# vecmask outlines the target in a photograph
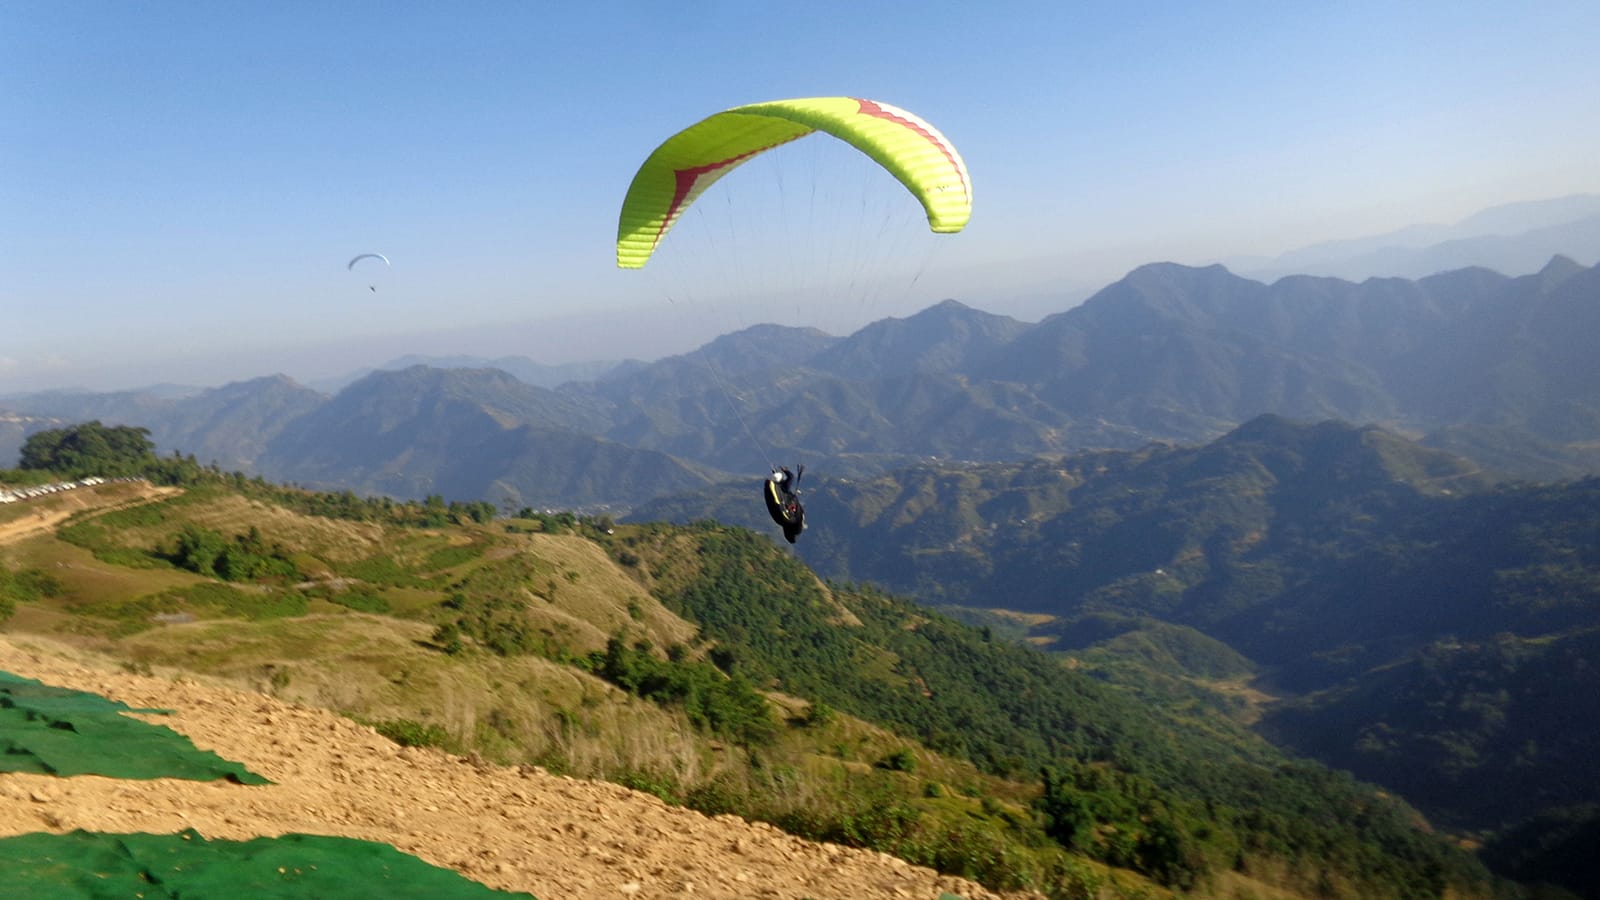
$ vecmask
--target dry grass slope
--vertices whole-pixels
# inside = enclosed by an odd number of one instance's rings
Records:
[[[135,707],[172,709],[172,716],[149,717],[190,737],[197,745],[244,764],[275,782],[263,787],[163,780],[132,782],[89,776],[68,779],[22,774],[0,776],[0,835],[75,830],[169,833],[192,827],[209,838],[245,839],[293,832],[344,836],[386,843],[493,887],[530,892],[541,898],[693,897],[710,898],[937,898],[947,891],[974,900],[1005,896],[877,853],[808,842],[729,816],[710,818],[618,786],[551,775],[534,767],[504,767],[434,751],[398,747],[367,728],[317,708],[229,687],[224,680],[167,672],[146,676],[117,671],[113,660],[49,639],[0,637],[0,669],[117,699]]]

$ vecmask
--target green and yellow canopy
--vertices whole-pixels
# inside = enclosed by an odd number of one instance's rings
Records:
[[[910,112],[876,101],[841,96],[766,102],[732,108],[708,117],[671,137],[652,152],[635,175],[623,203],[618,225],[617,260],[621,268],[641,268],[687,207],[716,180],[754,156],[817,131],[825,132],[861,150],[899,180],[924,207],[931,230],[940,233],[960,232],[970,218],[972,191],[967,168],[953,146],[932,126]]]

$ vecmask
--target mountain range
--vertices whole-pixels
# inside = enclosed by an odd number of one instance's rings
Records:
[[[395,371],[420,366],[446,369],[469,368],[494,368],[505,372],[528,384],[549,388],[571,381],[595,379],[622,367],[644,365],[636,361],[593,361],[555,365],[547,365],[525,356],[506,356],[486,358],[463,355],[437,356],[418,354],[408,354],[373,367],[364,368],[343,375],[311,381],[308,386],[325,393],[334,393],[374,371]]]
[[[825,479],[807,491],[808,531],[795,553],[830,583],[870,582],[976,624],[1067,656],[1157,703],[1175,694],[1239,715],[1229,701],[1192,686],[1243,677],[1279,698],[1263,708],[1256,726],[1281,746],[1383,785],[1418,805],[1430,820],[1464,833],[1491,834],[1544,816],[1594,822],[1600,787],[1588,758],[1600,737],[1600,675],[1591,664],[1600,632],[1600,477],[1553,484],[1502,483],[1471,463],[1373,426],[1302,424],[1264,415],[1201,447],[1167,444],[1006,463],[926,463],[866,479]],[[628,521],[718,520],[771,530],[746,491],[720,486],[647,504]]]
[[[1236,276],[1221,266],[1145,265],[1071,309],[1029,324],[947,300],[905,319],[884,319],[843,338],[808,329],[762,325],[724,336],[687,355],[611,368],[596,379],[540,388],[500,370],[422,366],[374,371],[329,396],[277,375],[176,397],[145,393],[46,393],[10,397],[1,451],[10,454],[30,430],[89,419],[148,427],[159,448],[280,481],[406,497],[448,492],[454,498],[553,507],[626,509],[656,497],[782,462],[802,462],[844,478],[866,476],[926,458],[1003,461],[1096,448],[1132,449],[1152,441],[1209,441],[1259,414],[1379,424],[1469,457],[1509,477],[1567,478],[1600,470],[1600,372],[1591,350],[1600,339],[1600,270],[1557,256],[1536,273],[1513,278],[1475,267],[1414,280],[1290,277],[1268,284]]]

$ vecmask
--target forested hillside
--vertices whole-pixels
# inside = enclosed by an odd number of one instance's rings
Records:
[[[1256,714],[1234,694],[1195,690],[1196,682],[1250,676],[1290,700],[1268,710],[1260,726],[1280,745],[1392,788],[1443,825],[1483,835],[1600,802],[1585,750],[1600,741],[1590,710],[1597,687],[1587,653],[1600,622],[1600,479],[1543,485],[1496,482],[1470,463],[1379,430],[1329,422],[1306,426],[1264,416],[1203,447],[1163,445],[1009,464],[927,464],[870,480],[813,477],[806,504],[812,525],[797,554],[830,579],[869,581],[1022,640],[1090,661],[1108,677],[1155,702],[1193,704],[1244,720]],[[746,491],[708,492],[646,506],[636,517],[686,521],[707,515],[766,528]]]
[[[181,494],[138,500],[136,481],[82,489],[106,496],[60,528],[0,546],[11,613],[5,629],[92,641],[137,667],[172,667],[245,679],[281,696],[335,708],[407,743],[436,744],[623,782],[697,809],[766,819],[800,835],[876,848],[1002,887],[1121,891],[1108,872],[1203,892],[1248,882],[1304,895],[1426,897],[1487,896],[1498,888],[1470,857],[1425,830],[1405,803],[1317,765],[1292,761],[1244,729],[1155,705],[1035,652],[868,588],[824,584],[763,537],[727,526],[624,526],[566,515],[499,518],[488,504],[403,504],[287,489],[148,454],[132,432],[111,432],[158,477],[181,486]],[[0,517],[11,521],[34,513],[13,504]]]

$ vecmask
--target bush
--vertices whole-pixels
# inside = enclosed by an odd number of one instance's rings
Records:
[[[724,814],[747,814],[750,799],[746,794],[723,777],[690,790],[685,799],[685,805],[708,816],[714,816]]]
[[[430,552],[421,569],[427,571],[435,571],[451,568],[475,560],[481,556],[484,550],[482,545],[474,543],[464,545],[443,547]]]
[[[653,795],[665,801],[676,803],[680,798],[680,789],[677,779],[670,774],[647,770],[634,770],[630,769],[611,776],[609,780],[628,788]]]
[[[284,548],[277,544],[268,545],[257,527],[252,526],[247,533],[236,535],[231,541],[215,530],[187,522],[177,536],[174,549],[168,558],[177,566],[202,575],[235,582],[258,580],[296,580],[299,576],[298,568]]]
[[[447,747],[449,740],[448,733],[440,726],[423,724],[409,719],[396,719],[364,723],[371,726],[381,735],[396,743],[406,747]]]
[[[660,704],[681,707],[695,727],[750,745],[763,745],[771,742],[776,735],[776,726],[764,697],[745,679],[739,676],[727,676],[710,664],[686,660],[660,659],[653,655],[649,643],[639,642],[630,647],[621,636],[612,636],[605,651],[591,654],[589,667],[594,673],[633,694]]]
[[[290,617],[304,615],[307,609],[307,602],[304,596],[295,591],[277,590],[267,592],[256,590],[241,590],[219,582],[206,582],[175,589],[156,596],[156,600],[174,598],[196,607],[210,607],[222,616],[237,616],[253,620]]]
[[[448,655],[454,656],[462,654],[465,650],[459,626],[453,622],[443,624],[437,627],[430,637],[430,643],[438,647]]]
[[[917,763],[915,755],[909,748],[899,748],[886,756],[877,763],[878,767],[892,771],[897,771],[910,773],[915,771]]]
[[[380,614],[387,614],[390,610],[390,605],[384,597],[377,593],[365,588],[356,587],[332,593],[325,598],[331,602],[356,611]]]
[[[39,569],[23,569],[14,573],[0,565],[0,623],[14,616],[17,602],[29,602],[60,595],[63,589],[61,583],[54,575]]]
[[[813,701],[803,715],[802,724],[807,727],[816,728],[824,727],[836,719],[836,711],[828,705],[820,701]]]
[[[30,602],[45,598],[59,596],[63,590],[61,582],[51,573],[35,568],[27,568],[12,572],[0,566],[0,597],[15,601]]]

